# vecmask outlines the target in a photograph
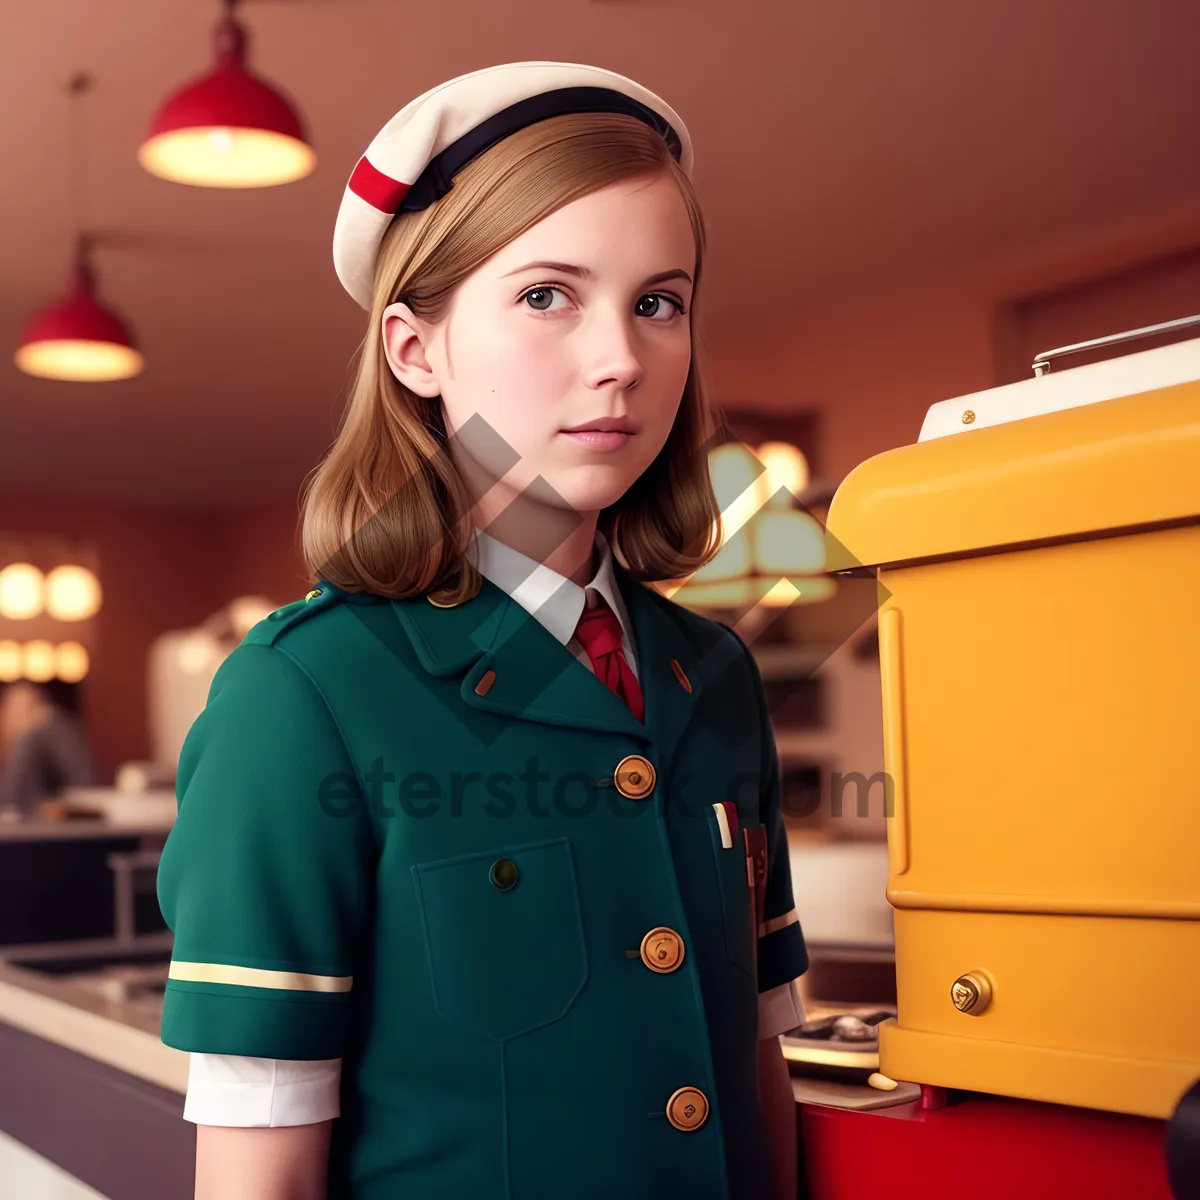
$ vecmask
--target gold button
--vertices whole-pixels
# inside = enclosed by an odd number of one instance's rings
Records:
[[[462,602],[457,600],[447,602],[436,600],[432,594],[427,594],[426,598],[431,605],[443,609],[456,607]]]
[[[673,1126],[682,1131],[692,1131],[702,1126],[707,1118],[709,1106],[705,1095],[698,1089],[691,1087],[683,1087],[674,1092],[667,1103],[667,1116]]]
[[[310,601],[322,595],[323,593],[322,589],[312,589],[306,595],[305,600]]]
[[[989,1006],[992,998],[992,984],[987,974],[982,971],[972,971],[961,976],[951,985],[951,999],[956,1009],[963,1013],[975,1016],[981,1015]]]
[[[648,759],[638,755],[628,755],[619,762],[614,773],[614,781],[619,792],[628,799],[643,799],[652,792],[655,784],[655,771]]]
[[[678,968],[684,958],[684,944],[679,935],[667,927],[657,927],[648,932],[642,940],[640,951],[642,961],[650,969],[658,973],[671,973]]]

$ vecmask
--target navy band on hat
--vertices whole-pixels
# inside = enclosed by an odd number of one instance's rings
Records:
[[[502,64],[464,75],[436,86],[409,102],[383,126],[356,164],[345,187],[334,230],[333,258],[339,281],[362,308],[371,309],[378,253],[388,227],[399,212],[426,210],[451,190],[453,180],[466,164],[498,142],[537,121],[573,113],[600,112],[630,115],[661,135],[683,173],[690,177],[693,165],[692,140],[679,114],[648,88],[611,70],[582,64],[533,61]]]
[[[682,152],[679,136],[667,121],[653,110],[633,98],[611,89],[596,87],[570,87],[542,93],[514,103],[483,122],[435,156],[406,194],[398,211],[421,211],[442,198],[450,191],[454,177],[471,161],[496,144],[522,129],[552,117],[583,113],[616,113],[635,117],[656,131],[666,142],[673,157],[679,162]]]

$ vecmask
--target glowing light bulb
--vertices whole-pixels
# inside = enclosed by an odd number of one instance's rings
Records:
[[[99,610],[101,602],[100,585],[94,574],[82,566],[70,564],[57,567],[48,573],[45,580],[46,610],[50,616],[63,621],[79,621],[88,619]]]
[[[39,615],[43,610],[44,578],[42,572],[28,563],[13,563],[0,570],[0,616],[15,620],[29,619]]]
[[[89,657],[84,646],[77,642],[70,641],[59,644],[56,648],[56,677],[65,682],[75,683],[85,678],[89,669]]]

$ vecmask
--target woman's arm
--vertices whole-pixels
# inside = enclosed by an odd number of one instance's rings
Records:
[[[195,1200],[327,1200],[327,1173],[332,1120],[294,1126],[244,1128],[197,1125]]]
[[[770,1169],[773,1200],[795,1200],[798,1193],[797,1109],[789,1071],[778,1037],[768,1037],[759,1041],[758,1064],[759,1094],[765,1118],[770,1148]]]

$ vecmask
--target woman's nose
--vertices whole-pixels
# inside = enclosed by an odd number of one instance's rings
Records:
[[[643,366],[637,350],[634,319],[623,314],[594,314],[588,342],[588,366],[585,373],[585,381],[589,387],[596,388],[613,385],[625,390],[633,389],[643,374]]]

